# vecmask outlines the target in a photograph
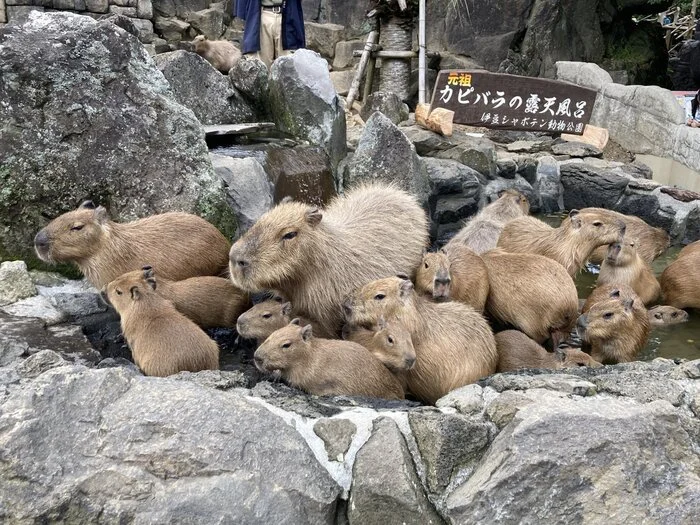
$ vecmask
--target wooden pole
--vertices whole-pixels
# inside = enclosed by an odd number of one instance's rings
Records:
[[[367,69],[365,76],[365,81],[363,91],[362,99],[363,105],[367,100],[369,95],[371,94],[373,85],[376,65],[376,58],[375,53],[370,53],[370,58],[368,62]]]
[[[353,78],[346,100],[346,108],[349,110],[359,93],[360,82],[364,73],[371,55],[371,51],[378,38],[378,30],[374,30],[369,33],[356,73]]]
[[[696,23],[696,17],[698,0],[693,0],[692,2],[690,16],[690,22],[691,26],[686,35],[686,39],[690,39],[692,37]]]
[[[426,46],[425,39],[426,35],[425,18],[426,4],[425,0],[419,0],[419,32],[418,36],[419,46],[419,58],[418,89],[418,103],[421,104],[426,102]]]

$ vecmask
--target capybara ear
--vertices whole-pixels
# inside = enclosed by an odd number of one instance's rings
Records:
[[[144,278],[148,278],[153,276],[154,272],[153,267],[149,265],[146,265],[142,267]]]
[[[399,288],[400,296],[401,299],[405,299],[409,297],[413,291],[414,287],[413,283],[410,280],[406,279],[401,281]]]
[[[134,300],[139,300],[141,297],[141,293],[138,288],[138,286],[132,286],[130,290],[131,298]]]
[[[632,311],[632,310],[634,303],[634,299],[632,298],[633,299],[628,299],[624,301],[623,300],[623,305],[626,311]]]
[[[447,251],[444,247],[440,249],[440,253],[445,254],[443,255],[447,255]]]
[[[582,225],[582,221],[580,217],[578,217],[579,213],[579,210],[574,209],[570,211],[569,215],[570,221],[573,227],[579,229]]]
[[[308,324],[301,329],[301,335],[303,340],[305,341],[309,341],[309,340],[312,336],[312,325]]]
[[[322,219],[323,215],[319,208],[309,208],[306,212],[305,217],[307,223],[314,227],[320,223]]]
[[[83,202],[82,202],[78,208],[79,209],[94,209],[97,207],[96,206],[92,200],[87,200]]]
[[[98,206],[95,210],[95,218],[100,224],[104,223],[108,220],[108,216],[106,208],[102,206]]]
[[[290,323],[292,325],[300,326],[300,320],[299,318],[295,318],[291,320]]]
[[[506,193],[507,189],[505,189],[498,191],[496,194],[497,198],[500,198]]]
[[[352,313],[352,300],[350,296],[347,296],[344,300],[342,304],[342,307],[343,311],[346,316],[350,316]]]
[[[282,305],[282,314],[286,316],[291,314],[292,310],[292,307],[291,302],[287,302]]]
[[[613,298],[619,298],[620,296],[620,290],[618,289],[613,289],[610,294],[610,297]]]
[[[405,280],[410,280],[408,275],[406,273],[400,272],[402,273],[397,273],[396,276],[397,277],[400,279]]]

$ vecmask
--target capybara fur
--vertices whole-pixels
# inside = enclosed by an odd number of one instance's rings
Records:
[[[364,326],[346,324],[343,328],[343,338],[360,344],[366,348],[389,369],[394,373],[410,370],[415,365],[416,355],[410,332],[397,321],[386,321],[382,316],[375,326],[368,328]]]
[[[623,241],[611,243],[608,247],[607,255],[601,266],[597,284],[625,284],[630,286],[640,298],[645,305],[653,304],[659,296],[661,288],[649,265],[639,255],[637,251],[637,242],[626,234]]]
[[[594,360],[587,354],[576,348],[557,349],[553,352],[549,352],[522,332],[515,330],[506,330],[495,335],[499,359],[497,372],[507,372],[525,368],[557,369],[581,366],[600,367],[603,366]]]
[[[473,250],[476,254],[480,254],[495,247],[504,225],[509,221],[516,218],[528,215],[529,211],[529,201],[525,196],[513,189],[509,189],[502,192],[498,199],[488,205],[464,225],[446,245],[448,249],[454,246],[466,246]]]
[[[652,327],[666,326],[684,323],[688,321],[689,317],[688,313],[686,311],[667,305],[657,305],[648,310],[649,321]]]
[[[78,209],[65,213],[52,221],[35,236],[34,245],[39,258],[48,263],[75,263],[92,285],[99,289],[123,274],[151,265],[157,268],[161,277],[176,281],[203,275],[221,275],[227,272],[229,242],[214,226],[198,216],[180,212],[170,212],[151,216],[126,223],[117,223],[110,220],[105,208],[86,201]]]
[[[689,244],[682,249],[679,253],[677,257],[679,258],[688,255],[692,253],[696,253],[700,252],[700,240]]]
[[[641,302],[637,299],[623,299],[614,297],[599,301],[593,304],[588,311],[580,316],[577,322],[577,332],[585,344],[590,345],[590,354],[593,359],[604,364],[613,364],[634,361],[647,342],[650,329],[649,321],[646,310],[639,316],[640,310],[634,307],[634,302]]]
[[[195,52],[206,60],[216,69],[225,74],[228,74],[229,70],[235,66],[242,56],[241,52],[232,42],[225,40],[209,40],[203,35],[198,35],[193,40],[193,47]]]
[[[496,368],[498,358],[492,331],[481,314],[469,306],[456,302],[433,303],[415,293],[412,282],[402,277],[393,277],[377,280],[367,284],[353,294],[344,305],[348,322],[352,325],[372,326],[381,318],[397,322],[410,332],[416,355],[415,365],[407,373],[407,389],[418,399],[425,403],[433,404],[451,390],[473,382],[494,372]]]
[[[594,212],[612,219],[620,219],[626,224],[626,235],[637,240],[637,250],[641,258],[650,265],[656,258],[665,252],[668,248],[670,244],[670,238],[667,232],[661,228],[652,227],[639,217],[623,214],[602,208],[583,208],[580,212]],[[601,246],[596,248],[589,258],[589,261],[596,264],[602,263],[606,256],[607,252],[607,247]]]
[[[663,303],[680,309],[689,308],[700,308],[700,249],[687,250],[686,246],[685,253],[681,255],[666,268],[659,278],[663,297]]]
[[[172,302],[157,294],[142,272],[131,272],[114,280],[107,285],[106,295],[109,301],[120,315],[122,332],[131,350],[135,363],[146,375],[163,377],[184,371],[218,370],[219,349],[216,343],[197,325],[178,311]]]
[[[426,253],[416,273],[416,291],[425,295],[437,301],[448,300],[454,300],[462,302],[471,306],[480,312],[484,311],[489,290],[486,266],[480,257],[467,247],[462,245],[453,245],[449,249],[444,249],[434,253]]]
[[[341,304],[345,297],[368,282],[381,277],[402,272],[414,276],[428,239],[427,219],[425,213],[412,195],[391,186],[377,184],[356,187],[343,197],[336,197],[325,210],[297,202],[281,203],[261,217],[231,248],[230,257],[231,278],[236,286],[249,291],[268,289],[277,291],[290,300],[297,314],[316,320],[325,333],[340,335],[343,320]]]
[[[301,326],[298,319],[294,319],[290,324],[276,331],[263,342],[254,354],[254,361],[259,370],[274,373],[278,372],[289,384],[314,395],[354,395],[393,399],[404,399],[403,389],[397,378],[363,346],[350,341],[317,338],[313,336],[311,325]]]
[[[315,333],[318,327],[310,320],[294,314],[292,304],[288,301],[279,300],[278,298],[272,298],[261,302],[253,306],[248,310],[240,315],[237,320],[236,329],[240,336],[249,339],[256,339],[259,345],[261,343],[275,331],[287,325],[295,318],[299,318],[302,325],[311,324]]]
[[[488,270],[489,292],[486,309],[490,316],[500,322],[513,326],[541,344],[551,337],[554,348],[567,337],[578,317],[578,294],[573,280],[561,264],[547,257],[535,254],[506,252],[498,248],[485,253],[482,258]]]
[[[505,225],[497,246],[509,252],[520,253],[533,253],[550,257],[564,266],[571,276],[575,275],[584,265],[595,248],[621,240],[625,233],[625,223],[619,219],[611,219],[605,215],[594,212],[581,212],[573,209],[558,228],[553,228],[542,221],[533,217],[523,217],[512,220]]]

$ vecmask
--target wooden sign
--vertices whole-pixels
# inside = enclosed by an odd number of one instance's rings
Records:
[[[443,70],[438,74],[431,102],[431,110],[442,108],[454,111],[454,123],[497,129],[536,131],[556,133],[583,134],[585,125],[589,122],[597,95],[596,91],[565,82],[539,78],[477,71]]]

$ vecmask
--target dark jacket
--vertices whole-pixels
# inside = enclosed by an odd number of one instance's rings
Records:
[[[301,0],[284,0],[282,8],[282,41],[283,49],[297,49],[305,47],[305,34]],[[245,20],[244,33],[242,48],[244,54],[260,51],[260,27],[261,5],[259,0],[236,0],[235,16]]]

